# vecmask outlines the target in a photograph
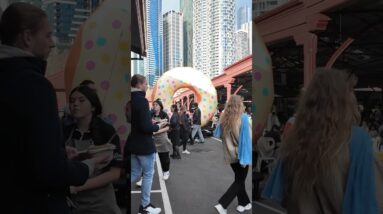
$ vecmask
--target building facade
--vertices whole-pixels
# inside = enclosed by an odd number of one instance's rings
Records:
[[[146,0],[147,34],[147,43],[148,47],[147,51],[147,56],[144,61],[145,75],[148,81],[149,86],[153,86],[158,78],[162,75],[163,71],[163,33],[162,24],[163,26],[162,17],[162,0]]]
[[[250,55],[249,43],[249,39],[248,32],[244,30],[239,30],[235,32],[235,62],[241,60],[249,55]]]
[[[241,25],[240,30],[246,31],[248,35],[249,52],[249,54],[252,54],[252,22],[250,19],[250,21]]]
[[[138,74],[145,76],[144,65],[144,61],[142,57],[140,60],[140,55],[136,53],[132,52],[131,53],[131,57],[132,61],[131,66],[131,75]]]
[[[248,5],[244,5],[238,8],[236,15],[236,30],[237,30],[241,29],[241,25],[243,24],[251,21],[251,7]]]
[[[9,3],[18,2],[24,2],[32,4],[41,8],[47,13],[48,19],[52,27],[53,33],[54,38],[56,46],[59,50],[66,49],[70,48],[75,38],[80,27],[89,17],[94,10],[98,7],[102,0],[8,0]]]
[[[187,67],[192,67],[193,65],[193,1],[191,0],[181,0],[180,3],[180,9],[183,16],[183,49],[184,47],[183,54],[183,58],[184,66]]]
[[[193,67],[196,69],[201,71],[212,78],[222,73],[225,67],[233,63],[234,59],[234,24],[235,2],[232,0],[223,0],[219,1],[209,0],[195,0],[193,3]]]
[[[176,67],[181,67],[184,65],[183,58],[183,17],[182,13],[177,12],[173,11],[169,11],[163,15],[163,44],[164,50],[163,48],[164,58],[164,72],[168,71]]]

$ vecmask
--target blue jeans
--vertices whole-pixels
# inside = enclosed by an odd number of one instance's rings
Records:
[[[198,133],[199,139],[203,142],[204,142],[204,138],[201,130],[201,125],[193,125],[192,133],[192,137],[194,140],[196,133],[197,135],[197,131]]]
[[[152,184],[154,172],[154,168],[155,158],[156,153],[152,153],[154,154],[146,155],[136,155],[132,154],[131,157],[131,183],[135,183],[141,177],[142,173],[143,175],[141,190],[141,204],[144,208],[150,204],[150,192],[152,188]]]

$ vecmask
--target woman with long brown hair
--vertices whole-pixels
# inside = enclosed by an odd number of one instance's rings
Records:
[[[372,153],[371,140],[367,133],[361,128],[356,126],[360,117],[357,108],[356,98],[353,91],[356,81],[353,76],[344,71],[333,69],[329,70],[319,69],[315,74],[310,84],[300,100],[294,125],[282,145],[280,153],[280,161],[265,187],[264,196],[270,198],[278,200],[286,205],[288,213],[383,213],[382,199],[383,193],[382,183],[383,179],[383,165]],[[378,203],[378,198],[380,198],[380,209]]]
[[[245,188],[245,182],[248,172],[249,166],[252,162],[251,127],[249,119],[245,113],[245,107],[243,103],[243,98],[237,95],[232,95],[226,105],[225,111],[220,120],[220,122],[215,131],[214,136],[222,139],[225,161],[229,164],[233,170],[235,175],[235,179],[233,183],[226,192],[219,200],[219,204],[215,206],[216,210],[221,214],[227,213],[226,209],[236,196],[238,199],[238,204],[237,211],[242,212],[251,209],[251,204]]]

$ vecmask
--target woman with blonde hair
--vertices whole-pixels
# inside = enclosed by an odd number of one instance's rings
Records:
[[[234,198],[237,197],[238,201],[237,211],[242,212],[251,209],[251,204],[245,188],[245,182],[248,172],[249,166],[252,162],[251,127],[249,118],[245,113],[245,107],[243,104],[243,98],[237,95],[232,95],[226,105],[225,111],[220,120],[220,122],[215,131],[214,136],[222,139],[225,161],[230,165],[233,170],[235,175],[235,179],[233,183],[226,192],[219,200],[219,204],[215,206],[216,210],[221,214],[227,213],[227,208]]]
[[[372,214],[383,213],[383,164],[372,151],[371,140],[366,131],[356,126],[360,117],[358,112],[356,99],[352,89],[356,83],[353,76],[344,71],[319,69],[315,74],[310,84],[300,100],[298,107],[296,121],[281,147],[280,160],[266,186],[262,196],[279,201],[285,205],[288,213],[298,214],[303,213],[317,214],[322,213],[367,213]]]

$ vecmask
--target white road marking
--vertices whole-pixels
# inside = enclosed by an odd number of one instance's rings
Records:
[[[267,209],[279,214],[286,214],[286,212],[284,212],[280,210],[279,210],[267,205],[260,202],[255,201],[254,203]]]
[[[169,197],[166,186],[165,182],[162,178],[163,173],[161,167],[159,158],[158,153],[156,153],[156,157],[157,169],[160,186],[161,190],[164,207],[164,214],[173,214],[170,202]]]
[[[153,193],[160,193],[163,191],[159,190],[153,190],[149,192]],[[139,194],[142,192],[140,191],[131,191],[131,194]]]
[[[213,139],[217,141],[222,142],[222,140],[214,137],[211,137],[211,139]]]

